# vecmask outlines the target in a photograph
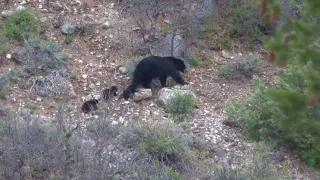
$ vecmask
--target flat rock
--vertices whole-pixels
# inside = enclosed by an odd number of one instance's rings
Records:
[[[135,102],[151,98],[152,97],[152,93],[151,89],[138,89],[138,91],[133,94],[133,101],[137,101]]]

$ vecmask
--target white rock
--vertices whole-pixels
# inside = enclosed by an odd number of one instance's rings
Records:
[[[101,27],[104,29],[107,29],[111,27],[110,23],[108,22],[110,21],[107,21],[103,23]]]
[[[119,68],[119,72],[122,74],[124,74],[128,73],[128,69],[127,68],[122,66],[122,67]]]
[[[15,9],[18,11],[26,10],[25,9],[25,7],[23,6],[19,6]]]
[[[88,95],[84,98],[85,100],[86,101],[94,99],[99,100],[101,99],[101,95],[97,94],[92,94]]]
[[[120,124],[116,121],[111,121],[113,122],[110,124],[115,125]]]
[[[92,82],[89,86],[90,89],[94,89],[95,87],[95,86]]]
[[[85,79],[88,77],[86,76],[88,75],[84,74],[81,76]]]
[[[13,11],[7,10],[1,12],[2,17],[6,18],[7,17],[11,16],[13,13]]]
[[[223,51],[222,52],[222,56],[227,59],[232,59],[232,57],[229,52]]]
[[[122,117],[120,117],[119,120],[120,123],[124,123],[124,118]]]

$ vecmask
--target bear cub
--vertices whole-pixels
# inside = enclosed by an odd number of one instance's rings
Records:
[[[114,86],[111,86],[111,88],[104,89],[102,93],[102,97],[106,103],[112,96],[117,96],[118,87]]]
[[[129,96],[135,92],[139,85],[141,85],[145,88],[150,88],[151,83],[153,78],[159,78],[162,87],[166,87],[166,80],[168,76],[171,76],[173,80],[174,80],[179,84],[183,85],[187,84],[182,77],[179,72],[183,72],[187,69],[184,61],[174,57],[148,56],[140,61],[136,67],[133,74],[133,78],[131,84],[123,91],[122,95],[125,100],[128,100]]]
[[[81,108],[82,112],[84,112],[86,114],[90,112],[91,111],[96,110],[98,109],[97,104],[98,104],[98,100],[97,99],[93,99],[91,100],[85,101],[82,106]]]

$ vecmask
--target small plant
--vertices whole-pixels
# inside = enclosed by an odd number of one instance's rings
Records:
[[[166,25],[162,27],[161,26],[161,31],[164,33],[168,33],[169,32],[169,28],[171,28],[167,25]]]
[[[8,38],[1,34],[0,35],[0,54],[5,54],[9,52],[10,50],[9,42]]]
[[[231,38],[229,34],[225,34],[225,35],[220,37],[219,39],[218,37],[218,42],[225,47],[230,47]]]
[[[237,58],[230,62],[226,64],[222,65],[219,71],[219,76],[234,80],[241,79],[242,77],[251,78],[253,75],[261,73],[263,68],[266,64],[261,58],[259,55],[251,54],[249,56]]]
[[[79,74],[76,72],[72,72],[71,74],[71,78],[74,79],[76,79],[77,78]]]
[[[25,9],[26,10],[20,10],[16,11],[9,17],[4,21],[1,27],[2,32],[4,36],[10,39],[21,40],[30,36],[36,33],[40,32],[40,29],[37,22],[36,17],[34,14],[29,11]]]
[[[71,44],[75,38],[75,35],[73,34],[67,34],[65,37],[64,42],[62,43],[67,44]]]
[[[197,66],[201,64],[201,60],[199,58],[195,57],[189,57],[188,60],[189,60],[189,64],[192,66]]]
[[[168,103],[165,108],[166,111],[179,119],[177,120],[181,122],[184,121],[184,116],[192,111],[196,106],[196,97],[192,94],[188,92],[186,93],[180,93],[176,92]]]
[[[7,100],[7,98],[4,92],[0,92],[0,100]]]

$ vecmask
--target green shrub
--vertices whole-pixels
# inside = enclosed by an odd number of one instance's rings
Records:
[[[302,127],[304,122],[296,121],[290,126],[280,123],[279,119],[283,119],[287,116],[282,113],[279,108],[279,103],[268,95],[268,88],[262,80],[254,76],[253,81],[254,88],[252,97],[243,101],[231,100],[226,103],[226,112],[229,117],[239,120],[242,123],[245,130],[249,136],[257,140],[265,140],[274,142],[277,145],[283,145],[287,147],[296,149],[300,151],[312,152],[315,148],[315,140],[307,131],[303,133],[296,133],[297,128]],[[307,83],[304,78],[303,72],[303,68],[290,65],[287,70],[281,69],[276,79],[277,84],[275,88],[286,90],[293,90],[302,94],[306,94]],[[320,103],[318,102],[314,107],[310,106],[302,111],[301,115],[312,119],[316,122],[320,116],[318,109],[320,108]],[[291,104],[291,108],[295,109],[297,104]],[[305,156],[306,160],[310,158],[310,153]],[[320,160],[312,160],[312,162],[318,162],[315,164],[319,164]],[[314,128],[319,127],[315,122]]]
[[[180,120],[182,117],[182,122],[183,120],[184,115],[185,115],[191,112],[196,106],[196,97],[191,93],[187,92],[185,93],[175,92],[173,96],[166,106],[165,105],[165,110],[169,113],[179,118]]]
[[[192,66],[199,66],[201,64],[201,60],[199,58],[195,57],[189,57],[188,60],[189,60],[189,64]]]
[[[43,72],[47,72],[45,73],[51,72],[55,70],[61,70],[62,68],[66,68],[67,66],[68,55],[65,53],[61,53],[60,50],[60,45],[52,41],[45,41],[36,36],[33,36],[25,40],[23,49],[18,54],[20,59],[23,63],[23,67],[30,73]]]
[[[266,64],[260,56],[256,54],[249,54],[248,56],[244,57],[235,58],[235,59],[231,61],[226,64],[222,65],[219,71],[219,76],[223,77],[227,79],[238,80],[244,77],[249,78],[256,74],[260,74],[265,66]]]
[[[16,11],[10,16],[6,19],[4,21],[1,27],[1,28],[3,35],[10,39],[21,40],[24,38],[28,38],[31,35],[40,32],[40,29],[37,22],[36,16],[31,12],[27,10],[19,10],[17,11]]]
[[[172,127],[163,126],[152,129],[154,130],[147,132],[145,138],[141,140],[141,144],[140,144],[142,152],[145,152],[151,155],[154,159],[158,160],[167,164],[179,164],[180,162],[184,162],[188,160],[192,156],[192,152],[188,146],[190,141],[191,141],[188,136],[183,134],[172,131]]]

